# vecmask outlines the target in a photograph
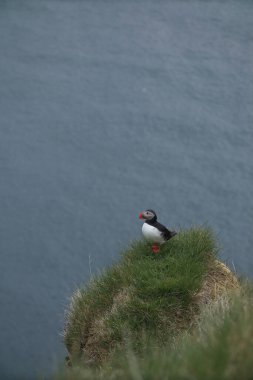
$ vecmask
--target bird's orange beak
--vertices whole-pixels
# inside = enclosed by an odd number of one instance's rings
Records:
[[[143,219],[143,214],[141,212],[139,215],[139,219]]]

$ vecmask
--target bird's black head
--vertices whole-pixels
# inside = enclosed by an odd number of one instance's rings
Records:
[[[139,218],[142,219],[143,219],[154,222],[157,220],[157,216],[155,212],[151,209],[148,209],[144,211],[139,214]]]

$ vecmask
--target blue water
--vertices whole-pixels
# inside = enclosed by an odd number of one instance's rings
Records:
[[[207,224],[215,230],[221,246],[220,257],[239,273],[253,277],[252,234],[253,208],[252,192],[253,184],[253,28],[253,1],[155,0],[82,0],[11,0],[0,0],[0,252],[1,256],[0,297],[1,306],[0,327],[0,379],[34,379],[37,374],[50,374],[65,355],[60,333],[64,324],[64,311],[75,288],[89,279],[90,275],[119,258],[119,251],[142,234],[138,214],[145,208],[155,208],[161,222],[172,228],[187,228],[194,225]]]

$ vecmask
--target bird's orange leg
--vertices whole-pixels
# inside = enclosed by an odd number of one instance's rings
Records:
[[[155,244],[153,246],[152,244],[152,249],[153,253],[157,253],[155,254],[159,253],[159,246]]]

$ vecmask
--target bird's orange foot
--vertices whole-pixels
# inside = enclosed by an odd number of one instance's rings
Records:
[[[157,253],[155,254],[159,253],[159,249],[158,245],[153,245],[152,248],[153,253]]]

